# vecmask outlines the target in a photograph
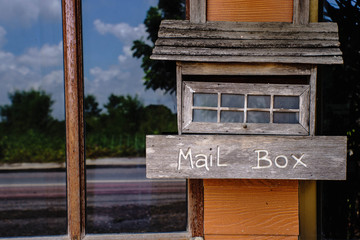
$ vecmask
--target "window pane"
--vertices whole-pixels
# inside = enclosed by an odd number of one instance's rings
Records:
[[[274,108],[291,109],[299,109],[299,97],[297,96],[275,96],[274,99]]]
[[[40,2],[36,1],[1,1],[0,6],[2,13],[0,20],[0,154],[0,237],[12,237],[58,235],[67,235],[65,152],[64,96],[63,64],[62,37],[61,0]]]
[[[150,180],[146,178],[145,163],[145,134],[177,134],[176,107],[176,94],[165,94],[165,91],[148,89],[144,86],[144,72],[141,66],[142,60],[134,57],[132,49],[134,40],[142,40],[136,45],[141,53],[143,44],[153,46],[143,23],[151,3],[157,4],[157,1],[140,0],[132,1],[107,0],[103,1],[93,0],[87,0],[82,3],[83,25],[85,94],[86,150],[87,202],[87,233],[139,233],[185,231],[187,222],[186,184],[186,180]],[[164,78],[172,81],[170,73]],[[175,71],[174,67],[163,72]]]
[[[248,112],[247,113],[247,122],[250,123],[269,123],[270,121],[270,113],[268,112],[264,112],[250,111]]]
[[[297,113],[289,113],[275,112],[273,121],[275,123],[288,123],[295,124],[299,123],[299,114]]]
[[[210,94],[194,93],[194,104],[192,105],[196,106],[213,107],[217,107],[218,105],[218,95],[216,94]]]
[[[257,96],[249,95],[248,98],[248,108],[270,108],[270,96]]]
[[[244,108],[244,95],[226,94],[222,94],[221,99],[221,107],[225,107],[240,108]]]
[[[194,110],[193,111],[193,122],[217,122],[217,111],[207,110],[202,110],[196,109]]]
[[[244,114],[243,112],[229,111],[222,111],[221,113],[221,117],[220,122],[225,122],[242,123],[244,120]]]

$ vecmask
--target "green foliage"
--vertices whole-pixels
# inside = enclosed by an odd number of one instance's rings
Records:
[[[156,41],[160,23],[162,19],[184,19],[185,11],[185,0],[159,0],[157,7],[151,7],[148,11],[144,23],[146,27],[146,30],[149,35],[147,39],[151,41],[151,45],[142,39],[136,40],[133,43],[132,50],[134,50],[133,56],[142,59],[142,67],[145,73],[144,82],[146,89],[152,89],[154,90],[161,89],[171,93],[175,91],[176,82],[175,67],[175,63],[170,61],[154,61],[150,59],[155,41]]]
[[[51,116],[51,107],[53,103],[50,96],[43,91],[29,90],[31,91],[16,91],[8,95],[11,102],[11,105],[0,106],[0,114],[2,122],[6,129],[10,129],[22,132],[28,129],[36,129],[40,131],[47,129],[53,120]]]
[[[145,134],[157,134],[167,132],[176,132],[176,115],[164,106],[154,105],[144,106],[137,96],[124,96],[111,94],[108,98],[108,102],[103,107],[107,110],[103,112],[94,96],[89,95],[84,98],[84,114],[86,126],[86,158],[137,156],[145,156]],[[9,95],[12,104],[0,106],[2,119],[0,123],[0,163],[40,162],[65,162],[65,123],[52,118],[50,114],[52,102],[51,97],[43,91],[30,90],[30,91],[19,91]],[[34,117],[36,121],[28,118]]]

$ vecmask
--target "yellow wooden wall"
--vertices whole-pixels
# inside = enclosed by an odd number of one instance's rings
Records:
[[[293,0],[226,0],[207,0],[207,21],[213,21],[256,22],[293,22]]]
[[[298,192],[298,181],[294,180],[204,180],[204,234],[206,240],[217,240],[224,239],[241,240],[245,239],[250,240],[260,239],[275,240],[297,240],[299,233],[299,215]]]

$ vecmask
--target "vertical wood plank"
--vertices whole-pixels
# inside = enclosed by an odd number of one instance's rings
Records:
[[[318,22],[318,15],[319,5],[319,1],[317,0],[310,0],[310,22]]]
[[[193,237],[203,237],[204,235],[204,195],[203,180],[201,179],[189,179],[188,182],[188,225],[189,223],[188,230],[189,230]]]
[[[309,23],[310,9],[310,0],[294,0],[294,6],[293,23],[296,24],[307,24]]]
[[[206,0],[190,0],[190,22],[197,23],[205,23],[206,21]]]
[[[221,21],[244,22],[292,22],[293,18],[293,0],[207,0],[207,21]]]
[[[190,0],[186,0],[186,4],[185,2],[186,6],[185,4],[186,8],[186,20],[190,20]]]
[[[316,193],[317,189],[316,185],[316,181],[299,181],[299,204],[300,226],[300,240],[317,240],[317,214]]]
[[[84,161],[84,133],[83,110],[83,71],[82,48],[82,34],[81,11],[81,0],[62,0],[63,31],[64,67],[65,89],[66,134],[67,173],[67,188],[68,220],[68,235],[71,240],[80,240],[85,234],[85,184]]]
[[[298,236],[299,232],[298,207],[298,181],[280,180],[204,180],[204,233],[207,240],[214,235],[253,235],[282,236]]]
[[[317,66],[313,66],[311,70],[310,81],[310,123],[310,135],[313,136],[315,135],[316,129],[316,93],[317,85],[316,81],[317,75]]]
[[[182,133],[182,94],[183,94],[182,91],[182,69],[181,64],[182,63],[178,62],[176,64],[176,82],[177,86],[176,90],[177,104],[177,116],[178,134],[181,135]]]

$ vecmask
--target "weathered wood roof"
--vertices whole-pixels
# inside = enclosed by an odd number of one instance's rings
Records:
[[[323,64],[342,64],[341,52],[339,48],[338,33],[338,29],[336,23],[312,23],[305,25],[297,25],[290,23],[267,23],[221,22],[192,23],[188,21],[174,20],[166,20],[162,21],[151,59],[162,60],[190,61],[201,62],[263,62],[286,63]]]

